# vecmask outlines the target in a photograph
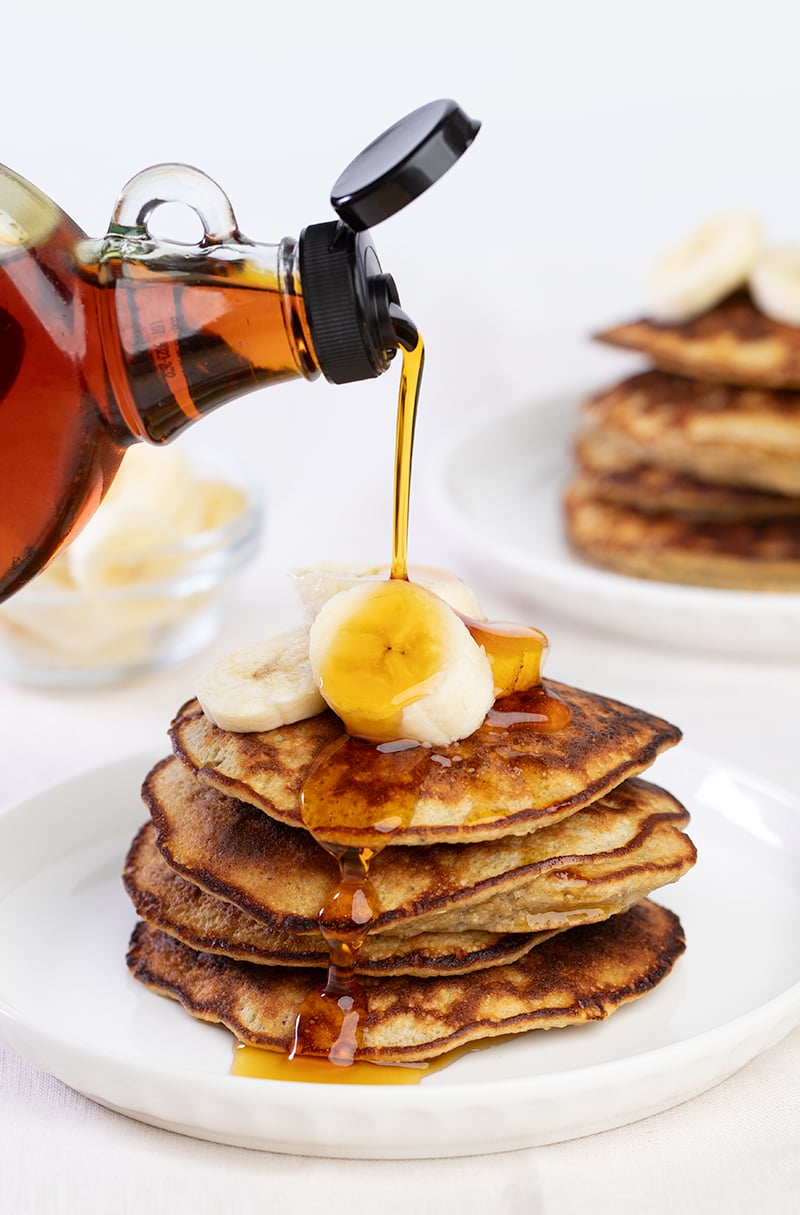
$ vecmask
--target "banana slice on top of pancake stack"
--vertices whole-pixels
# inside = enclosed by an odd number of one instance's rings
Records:
[[[652,988],[667,974],[685,947],[679,919],[647,896],[686,873],[696,861],[686,811],[672,795],[640,776],[661,752],[679,741],[679,729],[645,711],[540,677],[547,639],[533,628],[493,624],[483,618],[475,596],[457,578],[411,569],[411,581],[392,580],[379,569],[348,571],[324,565],[298,575],[310,625],[227,658],[206,676],[170,725],[172,751],[146,775],[142,794],[149,816],[128,851],[123,881],[139,917],[127,954],[130,972],[155,992],[177,999],[193,1016],[226,1025],[237,1041],[285,1056],[395,1064],[428,1063],[458,1046],[510,1033],[599,1020]]]
[[[599,341],[643,354],[653,366],[593,396],[585,403],[575,451],[577,469],[564,495],[567,535],[574,549],[592,563],[627,575],[667,582],[756,591],[797,591],[800,587],[800,250],[767,248],[759,222],[749,215],[732,212],[709,223],[657,263],[648,285],[648,317],[597,334]]]

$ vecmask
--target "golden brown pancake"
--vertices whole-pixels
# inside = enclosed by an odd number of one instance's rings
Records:
[[[676,880],[694,864],[695,848],[684,832],[689,816],[680,803],[652,783],[630,779],[596,803],[561,822],[526,835],[470,845],[399,846],[383,850],[372,860],[369,879],[375,916],[370,935],[387,932],[394,937],[425,932],[461,932],[524,933],[554,930],[601,919],[624,909],[658,887]],[[338,879],[338,864],[306,831],[288,827],[198,781],[175,758],[158,763],[147,779],[142,792],[157,830],[158,846],[170,866],[198,886],[233,904],[277,933],[317,934],[319,910]]]
[[[613,445],[604,446],[602,432],[588,432],[579,439],[576,450],[580,471],[572,480],[582,496],[654,514],[672,513],[694,519],[711,521],[775,519],[800,517],[800,495],[792,497],[738,487],[719,485],[703,482],[684,474],[650,464],[633,463],[626,465],[624,460],[620,460],[617,468],[593,467],[593,440],[600,437],[600,447],[610,456]]]
[[[406,977],[361,979],[366,1005],[357,1059],[384,1063],[426,1061],[463,1043],[531,1029],[562,1027],[604,1019],[623,1004],[650,990],[667,974],[686,946],[679,920],[673,913],[647,900],[608,921],[558,934],[515,962],[465,976],[425,979]],[[195,1018],[225,1024],[241,1042],[285,1053],[291,1048],[295,1018],[304,999],[322,986],[324,971],[260,966],[195,951],[141,922],[133,933],[127,959],[132,974],[157,993],[177,999]]]
[[[138,914],[147,923],[199,951],[222,954],[233,959],[271,965],[327,967],[329,950],[320,932],[302,936],[273,931],[232,904],[203,891],[170,868],[156,846],[156,827],[148,822],[138,831],[127,856],[122,880]],[[474,932],[457,934],[429,933],[407,938],[396,938],[386,934],[368,936],[358,954],[355,971],[360,974],[390,975],[413,974],[424,976],[459,974],[516,960],[551,933],[503,934]]]
[[[782,393],[740,389],[713,385],[658,371],[648,371],[627,379],[590,398],[583,407],[584,432],[578,439],[579,460],[596,471],[616,471],[643,464],[670,470],[716,485],[745,487],[780,495],[800,496],[800,393]]]
[[[678,741],[681,731],[664,720],[619,702],[548,680],[545,687],[570,708],[571,720],[562,730],[543,734],[538,723],[527,720],[529,708],[538,704],[535,693],[518,693],[504,698],[470,737],[445,747],[418,747],[381,758],[386,765],[379,781],[374,778],[377,748],[352,740],[351,762],[341,770],[339,785],[327,791],[329,813],[342,816],[325,834],[328,841],[352,846],[423,845],[439,842],[475,842],[538,829],[567,817],[652,764],[658,754]],[[175,753],[205,784],[257,806],[273,819],[301,827],[300,792],[316,761],[335,740],[343,738],[341,721],[331,712],[265,733],[238,734],[221,730],[205,717],[196,699],[182,706],[170,730]],[[395,792],[402,782],[412,803],[406,826],[389,834],[372,825],[395,814]]]
[[[566,528],[569,541],[583,558],[600,567],[631,576],[658,581],[710,587],[756,591],[793,592],[800,590],[800,519],[749,521],[699,522],[673,515],[647,513],[597,500],[575,483],[565,493]]]
[[[661,324],[645,318],[617,326],[596,335],[599,340],[611,345],[630,349],[646,354],[659,368],[689,376],[730,384],[783,389],[800,389],[800,329],[771,319],[756,308],[747,292],[741,291],[730,296],[712,309],[693,320],[678,324]]]

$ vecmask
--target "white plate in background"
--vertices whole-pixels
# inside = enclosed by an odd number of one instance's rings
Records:
[[[694,870],[663,893],[662,901],[681,915],[689,947],[662,985],[602,1023],[544,1033],[536,1031],[472,1052],[418,1085],[399,1088],[277,1082],[230,1076],[233,1040],[223,1028],[196,1022],[174,1002],[154,995],[129,976],[123,959],[135,916],[119,881],[125,852],[144,814],[137,791],[153,757],[137,757],[86,773],[17,805],[0,816],[0,1033],[26,1058],[99,1103],[150,1124],[217,1142],[297,1154],[366,1158],[444,1157],[491,1152],[566,1140],[628,1123],[683,1102],[719,1082],[786,1034],[800,1017],[800,803],[791,795],[681,747],[658,759],[653,775],[688,805],[700,860]]]
[[[579,402],[589,393],[576,393],[545,400],[472,429],[454,442],[428,485],[437,513],[458,544],[464,572],[482,578],[493,577],[516,595],[578,621],[625,637],[691,649],[738,654],[744,646],[749,656],[800,657],[800,594],[741,591],[678,585],[639,579],[595,568],[573,553],[565,540],[561,496],[571,470],[570,444],[578,426]]]

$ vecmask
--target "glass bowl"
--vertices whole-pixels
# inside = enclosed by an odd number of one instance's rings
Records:
[[[253,485],[235,465],[207,456],[186,458],[143,447],[127,452],[117,481],[86,530],[40,576],[0,606],[0,676],[15,682],[51,687],[94,686],[112,683],[179,664],[205,648],[218,633],[235,591],[239,574],[258,550],[262,531],[262,503]],[[123,483],[127,461],[137,465],[134,477]]]

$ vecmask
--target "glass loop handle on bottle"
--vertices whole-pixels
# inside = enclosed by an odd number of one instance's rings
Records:
[[[154,210],[165,203],[181,203],[193,209],[203,226],[204,235],[200,245],[204,247],[222,244],[238,236],[238,229],[231,203],[220,186],[203,172],[189,165],[177,163],[164,163],[147,168],[129,180],[120,193],[109,228],[109,235],[149,237],[147,223]]]

